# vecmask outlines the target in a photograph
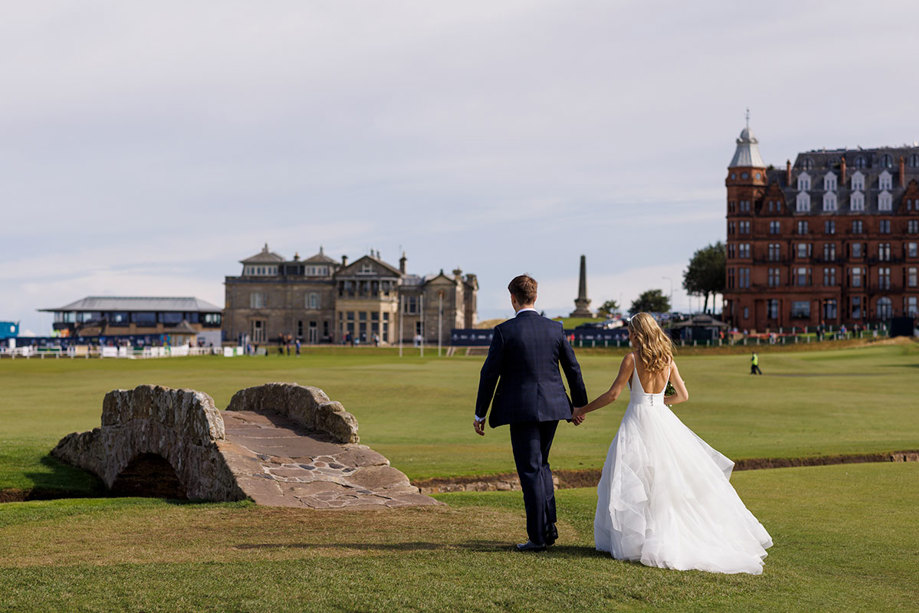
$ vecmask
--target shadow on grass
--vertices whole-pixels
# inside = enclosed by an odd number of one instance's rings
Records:
[[[273,550],[296,549],[345,549],[365,551],[405,552],[418,551],[468,551],[478,553],[502,553],[515,552],[515,544],[504,541],[483,541],[477,540],[460,543],[438,543],[418,541],[393,543],[251,543],[234,545],[233,549],[240,550]],[[609,557],[606,553],[598,551],[592,547],[569,545],[556,545],[548,548],[547,555],[562,555],[572,557]]]
[[[13,488],[0,490],[0,502],[9,502],[31,500],[48,500],[64,498],[106,497],[107,491],[101,480],[91,473],[64,463],[48,454],[42,457],[38,462],[46,470],[22,473],[31,485],[24,488]]]

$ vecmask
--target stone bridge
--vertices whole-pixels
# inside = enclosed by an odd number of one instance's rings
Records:
[[[115,495],[153,496],[208,501],[254,500],[258,504],[315,508],[372,508],[439,504],[433,499],[423,495],[384,457],[358,441],[356,418],[318,388],[282,383],[273,383],[237,391],[224,413],[217,410],[211,397],[199,391],[144,385],[131,390],[114,390],[104,396],[101,427],[63,437],[51,454],[68,463],[96,474]]]

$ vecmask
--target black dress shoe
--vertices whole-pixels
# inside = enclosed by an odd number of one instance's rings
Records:
[[[546,545],[542,544],[536,544],[531,541],[527,541],[526,543],[518,544],[516,546],[516,550],[520,552],[541,552],[546,550]]]
[[[555,524],[550,524],[546,531],[545,538],[545,542],[546,546],[550,546],[554,544],[558,538],[558,532]]]

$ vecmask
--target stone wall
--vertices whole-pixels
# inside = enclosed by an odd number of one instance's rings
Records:
[[[201,392],[148,385],[141,385],[132,390],[115,390],[106,394],[103,403],[101,426],[91,431],[71,434],[63,438],[52,451],[53,456],[97,475],[109,489],[134,459],[144,454],[159,455],[172,466],[190,500],[241,500],[246,498],[228,467],[217,443],[225,438],[223,421],[210,396]]]
[[[234,394],[226,411],[251,411],[262,414],[273,413],[289,418],[310,432],[328,438],[333,442],[342,444],[359,442],[357,421],[352,414],[346,411],[341,403],[333,401],[319,388],[287,383],[269,383],[263,385],[244,389]]]

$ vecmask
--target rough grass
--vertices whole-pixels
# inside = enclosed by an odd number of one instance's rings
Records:
[[[332,512],[258,507],[249,503],[196,505],[137,499],[90,499],[0,504],[0,610],[177,611],[391,611],[400,610],[541,611],[568,610],[789,611],[912,610],[919,593],[919,535],[913,518],[919,501],[919,464],[871,464],[741,472],[731,479],[748,506],[767,527],[775,541],[762,576],[667,571],[616,561],[593,550],[592,521],[596,498],[593,489],[559,491],[560,540],[548,554],[526,556],[510,551],[513,543],[524,538],[520,493],[471,493],[440,495],[446,507],[360,512]]]
[[[473,435],[471,423],[481,357],[419,358],[414,351],[400,360],[394,350],[323,349],[298,357],[281,356],[232,358],[212,357],[147,360],[17,360],[0,363],[0,490],[40,488],[92,491],[93,481],[47,457],[48,452],[64,434],[98,427],[103,394],[113,388],[130,388],[143,383],[195,388],[213,395],[218,407],[225,407],[236,390],[270,381],[291,381],[320,387],[358,417],[362,441],[376,448],[413,479],[514,472],[506,428],[488,431],[484,438]],[[762,377],[750,377],[746,355],[695,355],[678,357],[692,400],[675,408],[678,416],[709,443],[732,458],[787,457],[880,452],[919,448],[919,426],[911,384],[919,370],[919,347],[914,343],[828,351],[776,353],[761,356]],[[562,424],[553,447],[553,466],[566,469],[599,468],[628,401],[624,396],[615,405],[591,414],[581,427]],[[607,389],[622,358],[606,353],[579,352],[590,397]]]

